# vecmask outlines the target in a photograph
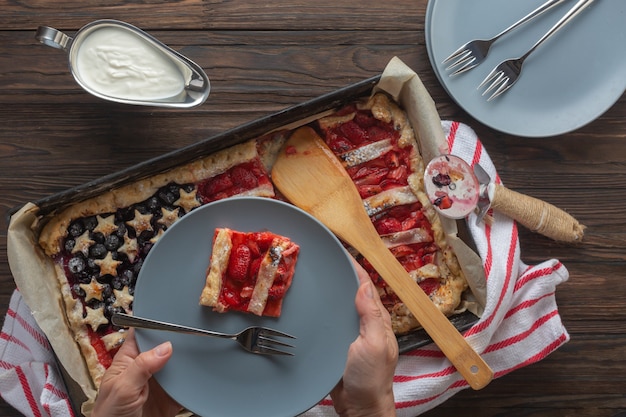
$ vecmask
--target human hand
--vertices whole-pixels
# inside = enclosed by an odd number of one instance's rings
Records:
[[[113,362],[103,376],[92,413],[92,417],[140,417],[144,416],[157,417],[175,416],[182,408],[164,391],[151,376],[162,368],[171,356],[172,352],[172,346],[170,342],[166,342],[146,352],[139,353],[134,334],[134,329],[130,329],[124,343],[114,358]]]
[[[330,393],[336,412],[342,416],[383,416],[387,417],[396,415],[394,398],[392,386],[395,369],[398,358],[398,344],[392,329],[389,313],[383,305],[375,287],[367,273],[361,266],[354,262],[357,269],[360,285],[355,300],[356,309],[360,317],[360,333],[356,340],[350,346],[346,365],[342,379]]]

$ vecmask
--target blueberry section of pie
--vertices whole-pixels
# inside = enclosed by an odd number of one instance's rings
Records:
[[[54,260],[55,272],[59,282],[69,325],[96,387],[124,338],[125,330],[110,324],[110,316],[116,312],[132,313],[135,284],[146,256],[168,228],[183,216],[201,205],[224,198],[240,195],[250,195],[275,198],[274,190],[258,152],[256,141],[249,141],[165,172],[130,184],[68,207],[51,218],[39,234],[39,242],[44,252]]]
[[[116,312],[131,313],[135,284],[141,267],[146,256],[163,232],[178,220],[186,211],[200,205],[196,198],[191,199],[187,196],[195,195],[194,186],[190,184],[182,185],[172,183],[160,188],[153,196],[146,200],[128,207],[119,209],[113,213],[107,213],[76,219],[71,222],[58,261],[62,265],[74,298],[80,300],[83,308],[82,315],[90,335],[97,334],[102,337],[121,330],[109,323],[111,315]],[[113,356],[117,347],[97,344],[95,347],[102,359],[106,356],[104,350]],[[184,201],[185,207],[175,205]]]

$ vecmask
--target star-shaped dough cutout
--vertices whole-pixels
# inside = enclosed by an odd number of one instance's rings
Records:
[[[86,308],[87,316],[82,321],[87,324],[91,327],[93,331],[97,331],[98,327],[104,324],[108,324],[108,319],[104,316],[103,311],[103,306],[96,309],[93,309],[87,306]]]
[[[100,301],[102,301],[102,293],[105,286],[96,281],[93,278],[89,284],[80,284],[80,288],[85,292],[85,302],[89,302],[92,298]]]
[[[89,237],[89,231],[86,230],[83,234],[79,236],[75,239],[75,243],[71,253],[82,252],[87,257],[89,252],[89,247],[96,242]]]
[[[124,236],[124,241],[123,245],[118,248],[118,252],[125,253],[132,264],[139,252],[137,240],[129,237],[127,231]]]
[[[150,242],[154,244],[160,239],[165,232],[163,229],[160,229],[157,233],[157,234],[150,239]]]
[[[131,312],[130,306],[133,301],[134,297],[130,294],[128,290],[128,286],[124,286],[122,290],[113,290],[116,299],[112,306],[116,307],[120,307],[124,309],[127,314]]]
[[[181,188],[180,191],[180,196],[178,200],[174,202],[174,205],[178,206],[184,209],[186,213],[197,207],[202,204],[196,198],[197,194],[197,190],[193,189],[190,193]]]
[[[131,227],[135,230],[137,236],[141,234],[145,230],[152,231],[153,229],[150,221],[153,215],[151,213],[143,214],[136,209],[135,208],[133,220],[127,221],[126,224]]]
[[[112,253],[109,251],[104,259],[98,259],[93,262],[100,267],[100,275],[108,275],[117,276],[117,267],[123,262],[112,259]]]
[[[175,210],[169,210],[165,208],[161,208],[162,216],[157,222],[158,223],[163,225],[167,228],[168,228],[179,219],[179,214],[180,208],[176,208]]]
[[[105,218],[104,218],[99,215],[97,217],[97,224],[93,231],[102,233],[105,237],[118,230],[118,226],[114,223],[115,215],[111,215]]]
[[[101,338],[105,345],[108,352],[122,345],[125,339],[126,331],[121,330],[116,332],[110,333],[106,335]]]

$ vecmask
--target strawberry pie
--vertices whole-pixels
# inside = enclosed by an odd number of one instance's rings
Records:
[[[206,276],[206,282],[200,297],[200,304],[210,307],[219,312],[232,310],[252,313],[259,316],[280,317],[283,299],[291,284],[299,252],[299,246],[286,237],[267,232],[256,232],[246,233],[224,228],[217,228],[214,233],[212,254]]]

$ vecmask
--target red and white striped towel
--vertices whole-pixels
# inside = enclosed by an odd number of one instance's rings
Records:
[[[0,394],[4,400],[25,416],[74,416],[69,399],[59,372],[56,366],[54,357],[47,339],[32,317],[31,311],[24,301],[19,291],[15,290],[12,296],[0,336]]]
[[[483,223],[476,227],[474,214],[469,215],[468,224],[483,262],[487,278],[487,302],[483,317],[464,334],[470,344],[480,353],[493,370],[496,378],[542,359],[569,340],[569,336],[561,322],[555,299],[555,286],[569,278],[566,268],[557,260],[547,260],[539,265],[529,266],[521,262],[517,226],[511,219],[496,212],[491,226]],[[17,290],[13,295],[0,340],[0,393],[5,400],[26,416],[73,416],[70,404],[54,362],[48,343]],[[468,386],[436,346],[432,344],[400,356],[395,376],[394,391],[399,416],[414,417],[436,406]],[[499,183],[495,167],[474,132],[467,126],[454,122],[443,121],[443,126],[448,138],[450,153],[461,157],[471,164],[479,163]],[[329,397],[308,412],[304,416],[336,416]]]
[[[525,265],[520,259],[520,249],[516,223],[506,216],[493,212],[494,221],[491,226],[483,223],[476,227],[474,213],[469,216],[468,225],[484,265],[487,278],[487,301],[484,313],[479,321],[465,333],[465,337],[493,370],[495,378],[541,360],[569,340],[569,336],[560,319],[555,298],[555,286],[568,279],[568,271],[558,260],[548,260],[536,266]],[[400,356],[394,379],[394,391],[398,416],[414,417],[442,403],[456,393],[469,387],[466,382],[433,343]],[[467,126],[456,122],[443,121],[443,125],[451,154],[461,157],[471,165],[478,163],[487,171],[490,176],[500,182],[493,164],[473,130]],[[308,412],[304,416],[336,416],[329,397]]]

